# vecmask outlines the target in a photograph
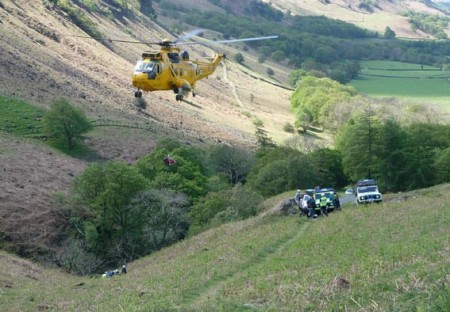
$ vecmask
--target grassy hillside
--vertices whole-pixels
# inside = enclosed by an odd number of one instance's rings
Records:
[[[282,195],[267,202],[269,212],[246,221],[229,224],[188,239],[143,259],[128,264],[129,274],[110,278],[69,276],[54,269],[48,269],[0,252],[0,294],[4,311],[29,311],[34,310],[75,311],[281,311],[444,311],[450,304],[450,279],[448,273],[450,269],[450,206],[450,184],[406,194],[386,197],[386,203],[366,207],[344,206],[344,210],[316,220],[299,219],[298,215],[280,216],[275,213],[279,200],[290,195]]]
[[[398,62],[382,61],[360,61],[362,69],[358,79],[352,80],[349,84],[355,87],[359,92],[378,97],[394,97],[433,102],[438,102],[447,105],[449,109],[448,100],[450,97],[450,81],[447,80],[450,76],[450,70],[443,70],[440,68],[428,66]]]
[[[443,12],[434,6],[427,5],[427,1],[413,0],[400,0],[396,1],[382,0],[375,1],[347,0],[320,1],[312,0],[294,1],[292,0],[273,0],[269,2],[275,7],[287,12],[298,15],[323,15],[332,18],[352,23],[362,28],[371,30],[382,34],[387,26],[394,30],[398,37],[417,38],[429,38],[429,35],[419,30],[413,30],[406,17],[401,15],[407,10],[435,15],[443,15]]]
[[[40,121],[44,113],[44,111],[25,102],[13,98],[0,96],[0,123],[2,132],[18,135],[28,135],[39,132],[41,127]]]

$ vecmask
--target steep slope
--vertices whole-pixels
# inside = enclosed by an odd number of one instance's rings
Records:
[[[231,61],[225,61],[211,78],[198,82],[197,96],[184,102],[176,102],[173,92],[146,93],[143,98],[149,103],[146,112],[136,109],[130,78],[136,61],[148,46],[139,44],[110,43],[105,45],[93,40],[74,37],[87,35],[77,27],[66,13],[44,1],[13,0],[0,2],[0,94],[28,100],[32,104],[46,109],[56,98],[65,97],[72,103],[84,109],[90,118],[129,124],[139,124],[150,130],[99,127],[90,133],[86,142],[93,149],[97,160],[117,159],[132,162],[151,150],[160,137],[173,136],[189,142],[221,142],[251,146],[255,145],[253,119],[258,118],[264,122],[265,128],[274,139],[280,142],[289,136],[281,127],[287,122],[292,122],[289,107],[290,91],[262,81],[248,68],[244,71]],[[0,134],[0,197],[0,239],[21,244],[13,248],[24,255],[32,249],[43,251],[55,249],[65,223],[53,194],[66,191],[74,177],[86,166],[86,162],[69,158],[36,141],[19,139],[6,134]],[[137,12],[135,16],[112,20],[105,16],[85,12],[85,16],[91,19],[105,37],[136,40],[158,41],[165,37],[174,38],[171,34]],[[191,57],[208,56],[214,54],[213,50],[203,47],[192,47]],[[287,70],[275,68],[275,75],[286,75]],[[251,55],[246,53],[249,62],[258,63],[251,60]]]
[[[55,251],[58,243],[61,239],[65,228],[65,220],[59,212],[55,194],[59,192],[64,193],[68,188],[74,176],[78,175],[85,166],[82,162],[48,149],[45,145],[25,140],[19,140],[6,136],[0,135],[0,184],[1,188],[0,195],[0,241],[14,242],[13,250],[22,255],[38,257],[48,249]]]
[[[149,102],[148,112],[154,119],[139,113],[133,103],[133,89],[130,83],[130,76],[134,66],[133,62],[138,59],[143,50],[148,50],[148,46],[119,43],[108,44],[109,48],[93,40],[77,38],[73,35],[86,35],[72,23],[65,13],[54,8],[46,7],[41,3],[17,0],[4,4],[5,9],[0,9],[2,24],[1,40],[5,43],[1,48],[1,91],[28,98],[32,102],[46,106],[58,97],[64,96],[85,108],[94,115],[108,115],[123,119],[156,122],[161,126],[168,126],[187,131],[199,136],[230,142],[251,143],[253,131],[250,119],[240,114],[245,109],[264,121],[273,113],[281,112],[284,116],[282,121],[289,121],[288,101],[289,91],[268,84],[249,76],[234,77],[234,64],[226,63],[230,68],[227,81],[223,81],[225,67],[218,71],[209,79],[198,83],[198,96],[195,100],[195,106],[175,102],[172,92],[164,92],[149,94],[144,98]],[[171,36],[157,25],[139,14],[131,20],[125,17],[120,21],[116,20],[112,21],[105,17],[86,13],[96,23],[98,28],[104,36],[109,38],[132,39],[138,38],[148,41],[157,41]],[[239,85],[246,93],[240,101],[247,104],[238,105],[232,91],[234,85]],[[213,50],[205,48],[193,48],[192,55],[213,55]],[[243,134],[236,134],[231,124],[245,126],[238,130]],[[279,132],[281,127],[266,129],[270,132]],[[250,94],[254,94],[253,103],[248,100]],[[266,113],[261,106],[271,110]],[[236,119],[244,121],[236,123]],[[258,95],[265,93],[263,97]]]
[[[40,310],[63,311],[230,311],[298,311],[300,307],[313,311],[335,311],[345,306],[345,311],[414,311],[418,306],[427,311],[445,311],[449,301],[450,278],[448,274],[450,253],[449,238],[449,184],[392,196],[382,204],[368,207],[344,206],[342,211],[314,220],[308,220],[297,215],[281,216],[274,214],[282,195],[267,202],[269,212],[247,220],[227,224],[200,234],[129,264],[127,274],[110,278],[71,276],[54,269],[47,269],[28,261],[0,252],[0,293],[2,297],[2,308],[8,311],[33,311]]]

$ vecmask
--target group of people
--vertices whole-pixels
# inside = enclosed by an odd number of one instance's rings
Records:
[[[121,269],[120,272],[118,269],[107,271],[101,276],[103,277],[109,277],[109,278],[115,275],[126,274],[127,272],[126,265],[124,264]]]
[[[328,216],[329,207],[333,207],[333,209],[340,209],[340,203],[338,195],[333,191],[328,198],[325,194],[326,193],[322,193],[318,205],[313,195],[306,193],[302,195],[300,190],[297,190],[295,195],[294,200],[300,212],[300,215],[305,215],[309,218],[316,218],[321,215]]]

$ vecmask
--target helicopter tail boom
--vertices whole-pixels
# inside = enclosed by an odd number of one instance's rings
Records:
[[[201,79],[210,75],[213,73],[221,61],[226,57],[225,54],[220,53],[216,55],[212,61],[213,62],[204,62],[198,61],[194,62],[199,66],[199,71],[196,78]]]

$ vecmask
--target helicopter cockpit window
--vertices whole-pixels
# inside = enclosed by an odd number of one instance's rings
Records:
[[[135,72],[145,72],[147,71],[147,67],[150,63],[145,62],[141,61],[138,61],[135,67]]]
[[[159,68],[158,69],[159,65],[154,63],[155,62],[146,62],[140,61],[136,64],[135,69],[135,71],[138,72],[157,72]]]
[[[147,63],[144,69],[144,71],[150,73],[150,72],[154,72],[155,66],[155,64],[151,63]]]
[[[148,62],[140,61],[136,64],[135,68],[135,72],[147,73],[149,79],[155,79],[157,75],[161,73],[161,67],[159,63],[160,62]]]

